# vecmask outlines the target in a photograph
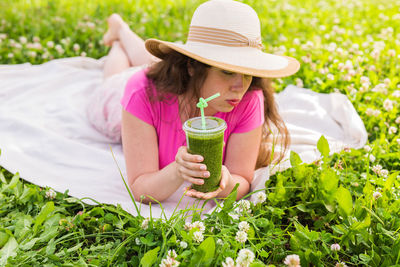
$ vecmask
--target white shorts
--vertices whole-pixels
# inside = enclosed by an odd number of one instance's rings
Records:
[[[143,66],[138,66],[129,68],[120,73],[118,73],[106,78],[102,84],[95,88],[88,102],[86,109],[87,116],[93,127],[106,136],[114,143],[121,142],[121,104],[120,102],[123,95],[126,84],[130,77],[136,72],[147,66]]]

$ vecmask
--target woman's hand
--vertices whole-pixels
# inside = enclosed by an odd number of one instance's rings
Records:
[[[219,193],[225,189],[228,184],[232,179],[232,177],[229,171],[226,166],[222,165],[221,172],[221,179],[220,184],[218,189],[212,192],[203,193],[190,188],[191,187],[186,188],[186,195],[191,197],[203,199],[210,199],[218,196]]]
[[[200,155],[193,155],[188,152],[186,146],[181,146],[178,150],[176,155],[175,160],[177,166],[176,169],[177,177],[194,184],[200,185],[204,184],[203,178],[207,178],[211,175],[207,170],[207,166],[201,162],[205,159]]]

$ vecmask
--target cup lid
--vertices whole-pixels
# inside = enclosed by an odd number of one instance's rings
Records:
[[[217,132],[225,130],[227,126],[225,121],[223,119],[216,117],[210,116],[206,116],[205,119],[206,125],[206,129],[203,129],[202,124],[201,117],[196,117],[189,119],[185,122],[183,126],[183,130],[188,131],[195,133],[210,133]]]

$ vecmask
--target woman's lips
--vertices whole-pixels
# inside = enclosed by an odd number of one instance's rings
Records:
[[[234,107],[238,105],[240,101],[240,99],[228,99],[230,100],[226,100],[230,105]]]

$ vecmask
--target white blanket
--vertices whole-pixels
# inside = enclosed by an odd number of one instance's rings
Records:
[[[116,205],[120,204],[122,208],[133,214],[137,214],[111,153],[110,146],[125,178],[125,164],[120,144],[110,144],[110,140],[94,129],[88,121],[85,111],[88,97],[102,82],[102,73],[103,59],[98,60],[84,57],[75,57],[55,60],[39,65],[22,64],[16,65],[0,65],[0,165],[13,173],[18,172],[23,179],[43,187],[47,186],[62,193],[69,189],[69,195],[79,198],[91,198],[99,202]],[[342,93],[322,94],[290,85],[282,92],[276,95],[280,112],[288,127],[292,140],[291,149],[299,154],[303,161],[310,162],[317,160],[320,156],[316,148],[317,141],[322,134],[327,138],[332,152],[340,151],[343,147],[360,148],[367,142],[367,134],[363,123],[349,100]],[[256,171],[252,187],[253,191],[264,187],[265,181],[269,178],[270,168],[263,168]],[[178,198],[162,203],[167,217],[174,212]],[[152,216],[159,218],[162,214],[162,209],[157,205],[152,205],[151,210]],[[287,160],[271,170],[271,173],[291,167]],[[141,205],[141,215],[147,217],[150,213],[149,205]],[[185,208],[187,201],[190,205],[195,202],[185,196],[179,208]],[[86,203],[93,204],[89,199],[84,199]],[[176,197],[182,196],[182,192],[177,192]],[[207,210],[213,207],[209,204]]]

